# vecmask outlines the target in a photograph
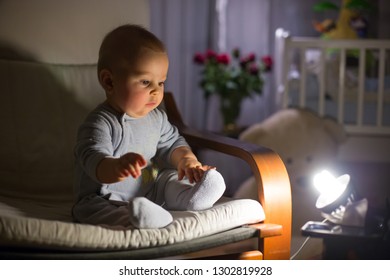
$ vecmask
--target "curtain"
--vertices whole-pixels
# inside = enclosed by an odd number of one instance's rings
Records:
[[[212,47],[211,41],[214,36],[211,34],[214,24],[212,24],[214,14],[215,1],[205,0],[150,0],[151,13],[150,11],[151,24],[150,29],[154,33],[165,43],[170,61],[168,76],[166,83],[165,90],[173,92],[185,122],[195,128],[202,129],[205,127],[206,117],[205,103],[202,90],[198,87],[199,77],[198,69],[193,62],[193,57],[194,53]]]
[[[218,131],[222,130],[222,120],[219,113],[218,98],[211,98],[207,103],[203,96],[203,91],[199,88],[200,68],[193,63],[193,56],[195,52],[202,52],[209,48],[219,51],[225,51],[230,52],[234,47],[239,47],[245,52],[253,52],[260,56],[269,54],[269,22],[270,0],[247,0],[243,1],[223,0],[150,0],[151,16],[151,29],[166,45],[170,59],[170,67],[165,90],[173,92],[178,103],[186,123],[197,128]],[[238,123],[242,125],[249,125],[258,121],[270,114],[270,108],[267,104],[273,100],[269,98],[270,77],[267,76],[265,90],[263,96],[244,101]]]
[[[238,46],[243,54],[254,52],[258,58],[262,56],[270,54],[270,4],[271,0],[248,0],[242,1],[227,0],[225,15],[226,13],[226,51],[230,51]],[[237,124],[243,126],[247,126],[262,120],[271,113],[272,109],[270,104],[273,102],[270,93],[272,80],[272,76],[267,73],[264,77],[265,81],[264,87],[262,95],[246,99],[243,103],[241,109],[241,114]]]
[[[274,34],[276,29],[281,27],[289,31],[292,36],[318,36],[312,25],[313,20],[318,20],[335,17],[334,13],[315,13],[312,6],[320,0],[149,0],[150,4],[151,30],[165,42],[170,58],[170,67],[166,89],[173,92],[178,103],[183,117],[187,124],[197,128],[218,131],[222,130],[222,122],[219,112],[218,98],[211,98],[207,103],[203,97],[203,93],[198,84],[200,79],[199,67],[193,63],[192,59],[195,52],[202,52],[209,48],[219,51],[225,51],[229,52],[236,47],[240,47],[244,53],[253,51],[257,56],[270,55],[274,58]],[[248,99],[243,102],[238,125],[247,126],[260,121],[276,111],[279,107],[275,93],[273,72],[265,74],[265,86],[263,94],[252,99]],[[335,4],[340,4],[341,0],[335,0]],[[372,0],[376,3],[385,1]],[[374,13],[372,17],[378,15]]]

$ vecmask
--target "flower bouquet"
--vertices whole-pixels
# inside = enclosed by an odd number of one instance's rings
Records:
[[[241,57],[241,51],[237,48],[232,51],[231,56],[227,53],[221,53],[219,54],[212,50],[208,50],[204,53],[195,53],[193,59],[195,63],[203,66],[201,73],[200,87],[203,89],[205,98],[209,98],[213,94],[220,96],[220,111],[222,115],[225,129],[236,125],[236,121],[240,114],[241,104],[244,98],[251,97],[255,94],[261,95],[264,83],[262,73],[271,71],[272,67],[272,58],[269,56],[264,56],[258,61],[256,61],[256,55],[252,53]]]

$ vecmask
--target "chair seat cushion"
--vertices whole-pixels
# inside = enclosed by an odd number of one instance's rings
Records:
[[[247,199],[234,200],[223,198],[212,208],[202,211],[171,211],[174,221],[165,228],[157,229],[136,229],[114,228],[74,223],[66,217],[66,213],[58,208],[48,204],[44,205],[19,201],[20,207],[8,199],[2,198],[0,205],[0,246],[7,247],[24,247],[46,249],[73,250],[81,251],[112,250],[128,250],[168,245],[203,237],[244,225],[264,221],[264,210],[258,201]],[[42,217],[33,216],[32,213],[46,213],[47,217]],[[63,209],[69,209],[65,204]]]

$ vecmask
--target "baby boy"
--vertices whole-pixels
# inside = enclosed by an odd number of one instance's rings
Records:
[[[75,148],[76,166],[75,182],[76,202],[73,208],[73,216],[76,221],[83,223],[125,227],[132,226],[139,228],[160,228],[172,223],[172,217],[168,210],[202,210],[212,207],[225,191],[224,179],[213,167],[200,163],[176,127],[170,124],[164,111],[158,108],[163,99],[165,81],[167,77],[169,61],[164,45],[156,36],[142,27],[135,25],[123,25],[107,34],[100,47],[98,65],[98,79],[106,94],[106,100],[91,112],[79,129]]]

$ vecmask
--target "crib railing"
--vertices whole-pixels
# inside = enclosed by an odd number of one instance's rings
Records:
[[[307,86],[308,72],[305,55],[308,50],[317,50],[319,54],[318,64],[320,70],[317,74],[318,86],[318,104],[316,111],[322,116],[327,115],[326,104],[329,81],[326,76],[332,74],[326,71],[327,67],[326,63],[330,52],[337,53],[337,77],[334,81],[338,93],[333,97],[333,102],[337,104],[337,110],[334,116],[340,124],[344,124],[347,132],[353,134],[390,134],[390,91],[385,86],[385,78],[389,77],[390,45],[390,40],[375,40],[367,39],[345,40],[326,40],[319,38],[291,37],[288,32],[278,28],[275,34],[275,80],[279,104],[284,108],[292,105],[302,108],[307,107],[308,90]],[[346,85],[347,76],[347,55],[353,51],[357,60],[357,85],[353,94],[353,102],[355,102],[356,110],[354,122],[347,122],[344,117],[346,108],[345,104],[346,100],[351,101],[351,93]],[[298,104],[291,104],[291,68],[294,64],[299,75],[298,82]],[[368,70],[368,62],[375,67],[371,68],[376,74],[377,87],[374,91],[370,91],[365,88]],[[371,103],[371,107],[376,107],[372,117],[374,121],[368,124],[364,120],[366,113],[364,109],[367,103]]]

